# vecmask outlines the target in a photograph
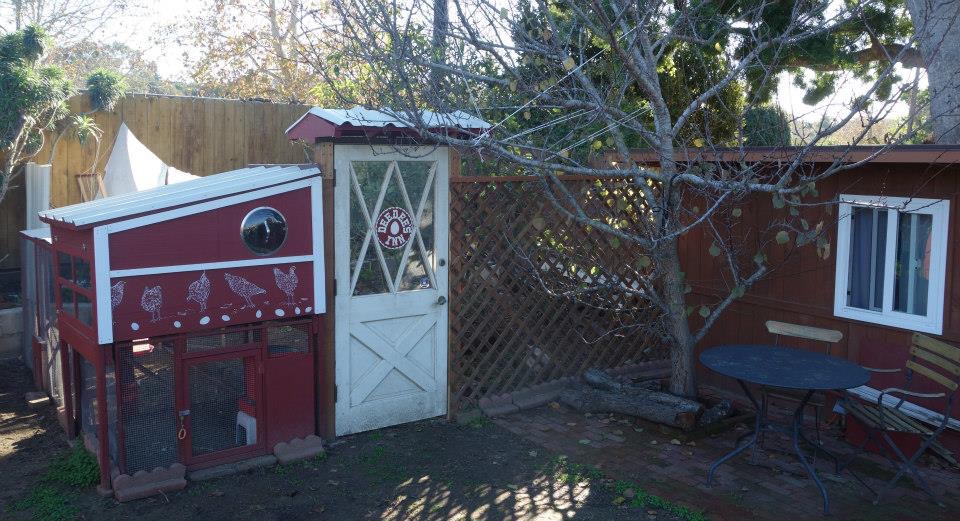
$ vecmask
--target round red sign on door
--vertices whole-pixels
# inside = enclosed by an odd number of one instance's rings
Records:
[[[390,207],[382,211],[377,218],[375,224],[376,237],[381,246],[390,249],[397,249],[401,248],[412,238],[413,226],[411,215],[404,209],[397,207]]]

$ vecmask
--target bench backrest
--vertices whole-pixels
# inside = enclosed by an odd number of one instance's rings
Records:
[[[960,348],[945,343],[918,333],[914,333],[909,353],[910,357],[906,363],[906,369],[914,374],[922,376],[944,387],[952,394],[960,385]]]

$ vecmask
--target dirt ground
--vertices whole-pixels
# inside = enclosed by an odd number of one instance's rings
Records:
[[[564,458],[517,436],[484,419],[464,426],[430,420],[337,439],[325,458],[266,468],[208,481],[189,483],[186,489],[167,495],[123,504],[97,497],[93,488],[63,492],[69,518],[103,521],[127,519],[169,521],[184,519],[269,521],[382,519],[387,520],[435,520],[460,519],[511,520],[591,520],[680,519],[669,512],[651,507],[630,506],[631,491],[621,495],[622,487],[595,471],[567,467]],[[17,510],[12,506],[35,488],[48,463],[70,450],[54,418],[52,407],[30,412],[23,403],[23,393],[30,389],[28,372],[14,360],[0,364],[0,518],[14,520],[38,519],[35,510]]]

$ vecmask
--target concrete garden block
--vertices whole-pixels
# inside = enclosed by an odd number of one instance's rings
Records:
[[[503,404],[502,402],[497,402],[485,408],[482,405],[481,408],[486,415],[491,417],[513,413],[520,410],[517,406],[512,403]]]
[[[554,399],[559,395],[559,389],[554,390],[541,385],[515,392],[512,403],[522,410],[534,408],[548,403]]]
[[[315,456],[324,452],[322,439],[315,435],[310,435],[305,438],[295,438],[287,442],[281,442],[274,446],[273,452],[280,464],[284,465],[294,461],[309,458]]]
[[[151,471],[138,471],[134,475],[122,474],[113,479],[114,496],[118,501],[123,502],[144,498],[164,492],[179,490],[186,486],[185,474],[186,470],[182,464],[176,463],[167,468],[159,467],[155,468]]]

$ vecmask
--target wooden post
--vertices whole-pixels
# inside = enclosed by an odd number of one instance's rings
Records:
[[[334,215],[336,175],[334,167],[334,146],[332,142],[315,143],[314,158],[321,171],[323,178],[323,232],[324,250],[326,311],[319,337],[321,341],[322,349],[315,349],[316,411],[316,431],[323,438],[329,440],[335,437],[336,396],[335,335],[335,300],[336,285],[335,278]]]
[[[65,428],[68,439],[76,438],[76,423],[74,420],[74,412],[73,408],[74,396],[72,366],[71,362],[73,355],[68,343],[61,341],[60,349],[61,363],[61,373],[62,395],[65,419]]]
[[[100,483],[98,487],[98,493],[103,496],[112,494],[111,481],[111,470],[108,440],[108,428],[109,422],[108,418],[106,380],[105,370],[106,366],[106,347],[100,346],[97,350],[99,354],[96,364],[96,380],[98,443],[98,460],[100,468]]]
[[[461,156],[457,149],[450,147],[448,151],[449,192],[448,211],[448,292],[447,355],[447,420],[454,420],[458,411],[457,402],[453,399],[456,395],[456,373],[453,369],[453,357],[458,350],[454,349],[454,331],[452,327],[456,322],[457,303],[453,302],[452,297],[454,293],[450,290],[449,275],[458,259],[454,257],[459,253],[452,243],[460,234],[459,222],[450,221],[456,217],[452,211],[457,193],[455,180],[461,176]]]

